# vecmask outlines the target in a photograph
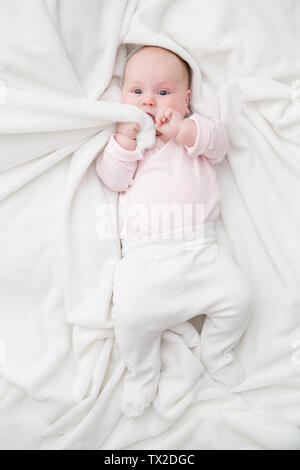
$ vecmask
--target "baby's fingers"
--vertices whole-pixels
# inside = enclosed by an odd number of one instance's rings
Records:
[[[165,116],[166,120],[170,120],[172,116],[173,112],[173,110],[169,108],[166,110],[165,111]]]
[[[163,109],[157,113],[156,118],[156,122],[157,126],[160,126],[166,123],[171,118],[172,114],[172,110],[167,108],[168,109]]]

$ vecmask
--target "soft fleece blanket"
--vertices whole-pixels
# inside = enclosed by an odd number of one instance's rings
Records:
[[[298,0],[188,0],[25,0],[0,0],[0,192],[0,449],[300,449],[300,245],[299,241],[300,159],[300,5]],[[142,417],[129,419],[120,414],[120,397],[126,369],[115,342],[111,308],[113,271],[121,255],[118,240],[99,239],[99,222],[103,224],[103,208],[107,203],[116,208],[117,196],[102,185],[95,173],[95,158],[104,146],[117,121],[137,121],[141,127],[137,143],[142,149],[151,146],[154,138],[152,121],[142,111],[119,104],[120,84],[127,49],[137,44],[154,44],[172,49],[188,61],[193,69],[192,107],[207,117],[220,116],[227,124],[231,143],[228,157],[216,168],[221,190],[221,216],[217,224],[218,239],[239,265],[251,282],[255,299],[255,310],[248,328],[236,351],[248,374],[244,383],[230,390],[215,386],[202,371],[199,347],[200,318],[166,331],[162,340],[162,370],[158,394],[151,408]]]

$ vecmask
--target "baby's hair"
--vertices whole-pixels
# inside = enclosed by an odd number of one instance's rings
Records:
[[[134,52],[127,58],[127,62],[131,57],[142,50],[146,48],[152,47],[153,48],[162,49],[166,51],[171,53],[177,57],[184,67],[186,71],[188,80],[188,88],[190,88],[191,71],[190,68],[189,64],[181,57],[176,53],[170,50],[160,46],[146,45],[144,45],[139,49]]]

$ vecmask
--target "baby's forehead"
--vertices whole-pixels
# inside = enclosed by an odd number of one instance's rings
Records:
[[[163,63],[165,67],[172,65],[176,67],[181,67],[182,65],[178,56],[172,52],[162,48],[153,46],[145,46],[137,51],[129,57],[126,64],[126,68],[131,64],[141,64],[150,62],[154,62]]]
[[[180,76],[185,77],[189,80],[189,72],[187,64],[176,54],[171,51],[159,47],[153,46],[145,46],[137,51],[129,57],[126,64],[125,63],[124,77],[129,75],[139,69],[146,73],[149,71],[149,73],[153,73],[153,68],[151,68],[151,65],[159,67],[157,70],[176,70]]]

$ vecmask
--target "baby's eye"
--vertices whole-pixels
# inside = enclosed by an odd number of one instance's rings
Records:
[[[141,94],[142,92],[142,90],[140,89],[134,89],[133,92],[135,94]]]
[[[159,93],[160,95],[164,96],[170,93],[166,90],[160,90]]]

